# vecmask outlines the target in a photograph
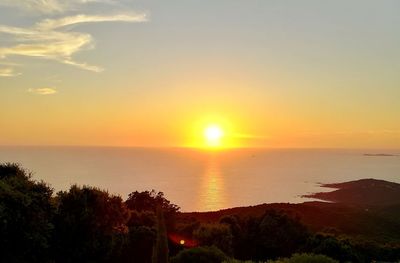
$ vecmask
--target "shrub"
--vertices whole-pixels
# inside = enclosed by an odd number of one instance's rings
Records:
[[[222,224],[202,224],[198,229],[194,231],[193,235],[194,239],[198,241],[200,245],[205,246],[214,246],[220,249],[225,253],[232,256],[232,241],[233,237],[230,229],[228,225]]]
[[[307,254],[305,253],[303,254],[295,254],[291,257],[290,258],[282,259],[274,261],[268,261],[268,263],[339,263],[339,262],[331,258],[324,255]]]
[[[189,263],[187,262],[194,263],[220,263],[228,259],[227,258],[227,257],[222,251],[215,247],[198,247],[194,248],[188,249],[183,250],[176,255],[175,257],[171,258],[171,263]]]

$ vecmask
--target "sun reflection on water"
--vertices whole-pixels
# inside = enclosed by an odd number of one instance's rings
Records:
[[[211,155],[208,160],[207,159],[206,168],[201,180],[199,200],[199,208],[203,211],[207,211],[218,210],[226,207],[227,201],[224,183],[223,176],[221,172],[219,160],[218,160],[217,156]]]

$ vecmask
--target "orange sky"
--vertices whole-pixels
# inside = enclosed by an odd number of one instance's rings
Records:
[[[106,1],[87,3],[77,1],[67,5],[55,0],[53,6],[46,6],[46,1],[28,6],[25,1],[0,2],[0,101],[0,145],[88,145],[165,147],[174,146],[205,146],[203,131],[210,124],[219,124],[224,130],[223,147],[251,147],[400,148],[400,76],[400,54],[399,50],[400,32],[399,1],[360,1],[323,3],[311,0],[300,3],[283,1],[211,1],[207,4],[194,2],[166,1],[138,1],[116,5]]]

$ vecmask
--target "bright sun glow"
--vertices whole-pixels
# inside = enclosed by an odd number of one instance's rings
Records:
[[[204,135],[206,142],[207,146],[214,147],[222,146],[221,145],[221,140],[224,135],[224,133],[222,129],[217,125],[209,125],[204,131]]]

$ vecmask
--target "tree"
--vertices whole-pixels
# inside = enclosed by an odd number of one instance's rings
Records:
[[[173,230],[175,227],[175,216],[177,212],[179,212],[180,207],[176,205],[171,203],[170,201],[165,198],[163,192],[157,192],[154,190],[149,191],[145,191],[141,192],[136,191],[129,194],[128,198],[125,202],[126,206],[132,211],[141,212],[152,212],[156,215],[157,207],[160,207],[163,212],[163,218],[164,216],[166,226],[168,230]]]
[[[243,258],[246,256],[243,254],[248,253],[243,243],[244,238],[245,240],[245,234],[241,225],[241,223],[242,223],[237,215],[230,215],[228,216],[224,216],[220,219],[219,223],[229,227],[232,237],[232,248],[233,256],[239,258]]]
[[[53,228],[51,221],[54,213],[54,208],[51,198],[53,190],[44,183],[32,180],[31,175],[16,164],[9,164],[0,164],[0,252],[1,260],[5,262],[48,262],[50,258],[51,237]]]
[[[55,255],[57,262],[110,262],[117,257],[124,243],[124,239],[125,235],[128,231],[126,224],[129,218],[129,212],[119,196],[111,195],[104,191],[87,186],[81,187],[73,185],[68,192],[61,191],[57,195],[57,203],[58,207],[55,222],[55,241],[57,248]]]
[[[153,263],[168,263],[168,243],[167,232],[164,219],[163,212],[160,206],[157,209],[157,237],[154,248],[153,249]]]
[[[226,255],[232,255],[232,243],[233,237],[230,228],[225,224],[202,224],[198,229],[194,231],[193,235],[194,239],[198,241],[200,245],[205,246],[214,246],[222,250]]]
[[[130,229],[128,235],[127,241],[120,256],[121,262],[130,262],[151,263],[152,259],[153,248],[156,237],[156,233],[155,229],[145,226],[137,226]]]
[[[164,213],[178,212],[180,208],[177,205],[169,203],[171,202],[165,198],[163,192],[157,192],[154,190],[149,191],[145,191],[141,192],[136,191],[129,194],[127,201],[126,199],[126,204],[129,209],[139,211],[139,212],[144,211],[152,211],[156,212],[157,207],[161,207]]]
[[[301,248],[309,237],[309,233],[306,227],[302,224],[298,218],[293,218],[282,212],[274,210],[267,210],[259,224],[259,238],[257,242],[259,247],[257,252],[261,259],[289,256]]]
[[[345,240],[340,240],[333,236],[320,234],[317,234],[309,238],[306,249],[311,252],[317,254],[321,254],[326,255],[342,262],[346,262],[348,261],[352,262],[356,261],[360,261],[357,254],[353,250],[352,246],[349,241]]]
[[[230,227],[233,238],[232,244],[234,257],[242,260],[253,259],[261,261],[269,259],[274,259],[280,257],[286,257],[301,250],[309,236],[307,228],[302,224],[298,218],[289,216],[282,212],[275,210],[268,210],[260,217],[249,217],[241,219],[237,216],[226,216],[220,219],[220,222]]]

